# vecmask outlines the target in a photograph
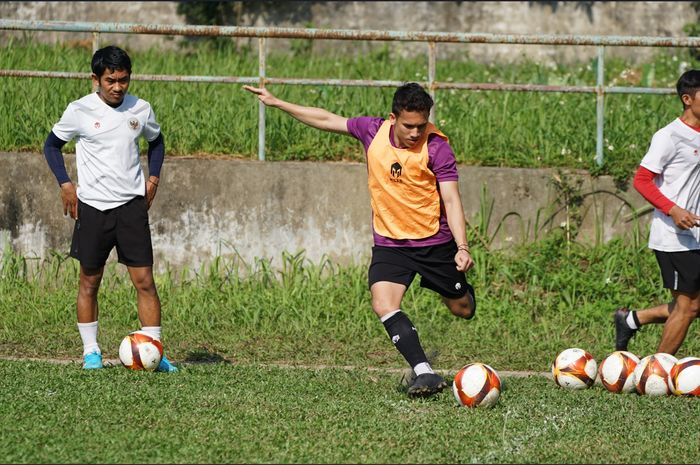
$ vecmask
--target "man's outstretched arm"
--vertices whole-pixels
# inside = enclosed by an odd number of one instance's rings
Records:
[[[349,134],[347,127],[347,118],[341,116],[320,108],[303,106],[284,101],[276,97],[265,88],[260,88],[244,85],[243,88],[252,93],[257,95],[259,100],[267,106],[277,108],[287,113],[296,119],[307,125],[317,129],[343,134]]]

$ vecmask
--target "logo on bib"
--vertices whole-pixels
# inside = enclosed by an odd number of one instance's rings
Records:
[[[128,122],[129,126],[132,130],[137,130],[139,127],[139,123],[138,119],[134,118],[130,118]]]
[[[390,172],[391,178],[390,180],[394,182],[402,182],[400,178],[402,173],[402,167],[400,163],[396,162],[391,165]]]

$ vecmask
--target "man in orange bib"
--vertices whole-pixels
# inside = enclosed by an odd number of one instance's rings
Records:
[[[444,379],[432,369],[422,347],[415,327],[400,307],[405,292],[417,274],[421,274],[421,286],[438,292],[452,314],[469,320],[475,315],[476,305],[473,287],[466,281],[465,272],[474,265],[466,239],[465,219],[459,191],[456,159],[446,136],[427,120],[434,100],[418,83],[407,83],[396,90],[388,120],[377,117],[346,118],[320,108],[297,105],[277,98],[266,89],[247,86],[242,87],[255,94],[267,106],[278,108],[305,124],[318,129],[353,136],[363,143],[366,153],[368,184],[372,207],[374,243],[368,281],[374,311],[384,325],[394,345],[414,371],[408,389],[409,396],[416,397],[430,396],[443,390],[447,385]]]

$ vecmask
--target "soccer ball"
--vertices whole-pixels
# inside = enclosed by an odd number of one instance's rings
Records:
[[[673,356],[666,353],[656,353],[642,358],[634,371],[635,385],[637,392],[642,395],[659,396],[667,395],[671,393],[669,385],[669,373],[678,360]]]
[[[615,351],[607,356],[601,363],[599,367],[599,373],[600,379],[603,385],[608,391],[616,393],[629,393],[635,391],[634,370],[640,361],[638,357],[632,353],[627,351]]]
[[[153,371],[159,366],[163,353],[163,348],[161,342],[153,338],[149,335],[140,331],[135,331],[128,334],[122,341],[119,348],[119,357],[122,364],[127,368],[134,370],[140,370]]]
[[[694,357],[686,357],[679,360],[671,369],[668,381],[671,392],[676,395],[696,396],[700,396],[700,358]]]
[[[453,382],[453,393],[457,401],[461,406],[472,407],[491,407],[497,402],[500,396],[501,388],[501,381],[499,376],[495,370],[490,366],[486,364],[476,362],[468,364],[461,368],[455,376]]]
[[[555,359],[551,366],[551,372],[554,380],[559,386],[570,389],[584,389],[588,388],[594,384],[597,374],[597,363],[590,353],[580,348],[569,348],[559,353]]]

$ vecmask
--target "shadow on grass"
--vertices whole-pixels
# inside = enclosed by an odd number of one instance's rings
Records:
[[[187,355],[181,362],[187,363],[200,364],[209,364],[222,363],[231,364],[232,362],[226,359],[221,355],[206,348],[198,348],[190,351]]]

